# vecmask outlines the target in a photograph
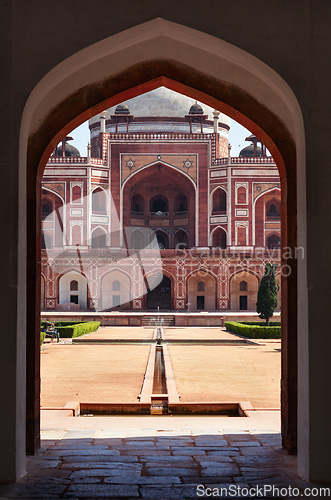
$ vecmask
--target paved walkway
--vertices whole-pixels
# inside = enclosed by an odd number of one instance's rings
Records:
[[[43,420],[42,447],[38,455],[28,458],[28,473],[18,484],[0,487],[0,499],[58,499],[62,498],[81,499],[135,499],[140,498],[160,500],[203,498],[215,497],[242,498],[296,498],[282,488],[299,488],[301,493],[308,487],[316,488],[320,486],[305,483],[296,475],[296,457],[289,456],[282,450],[279,429],[279,412],[257,412],[252,418],[196,417],[112,417],[97,418],[87,417],[59,419],[49,410]],[[253,488],[249,496],[246,488]]]

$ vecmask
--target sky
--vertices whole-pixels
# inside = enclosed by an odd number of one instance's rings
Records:
[[[245,147],[251,143],[249,141],[245,141],[245,138],[252,134],[250,131],[243,127],[237,122],[231,119],[231,124],[229,134],[229,141],[232,147],[231,150],[231,156],[239,156],[239,152]],[[81,156],[87,156],[87,145],[90,139],[89,133],[88,122],[86,122],[74,130],[69,134],[74,140],[70,143],[74,146],[80,151]]]

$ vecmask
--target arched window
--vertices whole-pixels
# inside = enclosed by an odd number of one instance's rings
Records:
[[[77,203],[81,201],[81,187],[79,186],[74,186],[72,189],[72,201],[73,203]]]
[[[43,220],[51,215],[53,210],[52,209],[52,203],[49,201],[44,201],[42,204],[42,218]]]
[[[188,247],[188,236],[185,230],[180,230],[175,233],[174,241],[174,245],[175,249],[184,249]]]
[[[281,244],[281,240],[279,236],[275,234],[269,236],[267,242],[267,247],[270,249],[279,249]]]
[[[180,193],[180,194],[176,196],[174,203],[174,210],[175,214],[181,215],[184,213],[182,212],[187,212],[187,198],[184,194]]]
[[[246,198],[246,188],[244,186],[240,186],[237,191],[237,202],[240,204],[245,204],[247,203]]]
[[[102,189],[100,188],[96,188],[92,193],[92,212],[95,213],[107,213],[107,196],[106,192]]]
[[[150,205],[150,211],[155,213],[160,212],[164,213],[168,212],[168,199],[160,195],[157,196],[153,198],[152,199]]]
[[[212,239],[212,245],[214,248],[218,248],[225,249],[227,245],[226,240],[226,233],[223,229],[219,228],[218,228],[213,232]]]
[[[76,280],[72,280],[70,283],[70,291],[78,291],[78,281]]]
[[[72,228],[72,246],[81,245],[81,226],[76,224]]]
[[[205,282],[203,281],[199,281],[197,284],[197,291],[205,291]]]
[[[166,235],[162,233],[156,233],[156,236],[159,249],[167,249],[168,247],[168,239]]]
[[[120,281],[116,280],[115,280],[112,285],[112,290],[115,291],[120,291]]]
[[[248,287],[247,289],[247,282],[245,281],[240,281],[239,286],[239,291],[247,291]]]
[[[144,212],[144,201],[143,197],[139,194],[136,194],[132,197],[131,202],[131,212],[135,213],[139,213],[139,212],[143,214]]]
[[[92,249],[101,249],[106,248],[106,232],[101,229],[102,228],[96,228],[92,233]]]
[[[213,213],[227,212],[226,211],[226,192],[222,189],[219,188],[214,191],[213,196]]]
[[[139,230],[134,230],[131,235],[131,248],[135,249],[139,249],[144,248],[144,237],[143,233]]]
[[[276,200],[271,200],[267,205],[266,209],[266,213],[267,217],[274,218],[279,218],[280,216],[280,202]]]

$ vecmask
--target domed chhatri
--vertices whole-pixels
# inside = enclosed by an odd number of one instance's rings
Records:
[[[190,108],[189,113],[190,115],[195,114],[197,114],[202,115],[204,112],[202,107],[196,101]]]
[[[81,156],[79,150],[67,142],[73,140],[73,138],[69,136],[67,136],[62,143],[62,144],[57,147],[55,152],[55,156],[61,157],[63,156],[62,149],[63,142],[65,142],[65,148],[64,146],[65,153],[65,157],[79,157]]]
[[[262,148],[258,146],[256,146],[256,154],[254,151],[254,145],[253,143],[248,146],[242,149],[239,154],[240,157],[261,157],[262,155]]]
[[[129,115],[130,113],[129,107],[126,105],[122,103],[118,105],[115,110],[115,114],[124,114]]]
[[[264,157],[266,156],[266,152],[264,144],[254,135],[251,135],[244,140],[252,142],[251,143],[251,144],[241,150],[239,154],[240,157]],[[256,144],[260,141],[261,147]]]

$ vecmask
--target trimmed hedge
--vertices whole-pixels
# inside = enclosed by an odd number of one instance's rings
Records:
[[[45,339],[46,335],[47,334],[43,331],[41,331],[40,334],[40,346],[42,345]]]
[[[90,333],[97,331],[100,325],[100,322],[94,321],[89,322],[72,324],[67,326],[55,326],[59,333],[60,338],[74,338]]]
[[[56,328],[62,326],[69,326],[73,325],[78,324],[77,321],[56,321],[58,322],[54,322],[54,324]],[[41,321],[41,328],[42,330],[45,326],[46,325],[46,321]]]
[[[252,322],[248,321],[246,322],[242,321],[244,322],[239,322],[246,325],[250,325],[265,326],[265,321],[260,321]],[[281,322],[279,321],[275,321],[273,322],[269,321],[269,325],[267,326],[281,326]]]
[[[260,326],[260,324],[249,324],[242,322],[225,322],[224,324],[227,330],[233,333],[239,334],[248,338],[263,339],[277,339],[281,338],[281,326]]]

